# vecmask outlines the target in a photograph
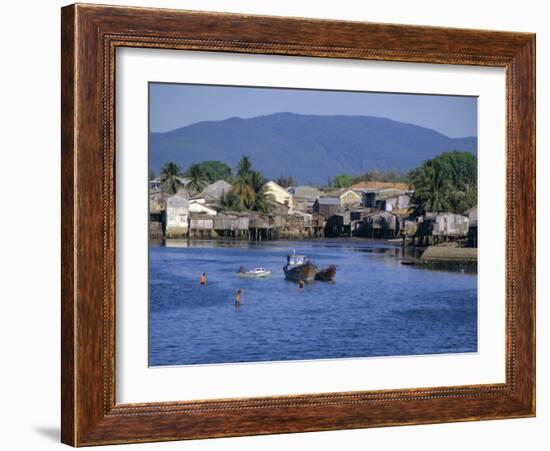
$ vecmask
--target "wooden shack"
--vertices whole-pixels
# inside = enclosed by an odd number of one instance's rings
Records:
[[[313,206],[314,212],[319,213],[328,218],[339,211],[341,207],[339,197],[319,197],[315,202]]]
[[[350,236],[351,232],[351,218],[350,211],[339,211],[339,212],[329,217],[327,220],[325,228],[325,234],[327,237],[331,237]]]
[[[273,227],[270,215],[259,212],[253,211],[255,212],[250,212],[249,227],[250,238],[253,240],[258,241],[273,239],[274,238]]]
[[[357,232],[362,236],[370,238],[393,238],[397,236],[399,232],[399,222],[396,216],[389,212],[382,210],[370,212],[358,227]]]
[[[438,213],[433,220],[432,234],[436,236],[459,237],[465,237],[468,233],[469,221],[468,217],[462,215],[450,213]]]
[[[222,237],[245,238],[249,238],[249,227],[250,219],[248,213],[236,212],[222,212],[216,215],[214,219],[214,229],[218,235]]]
[[[193,238],[210,238],[213,236],[214,228],[214,224],[215,216],[210,215],[202,213],[192,213],[189,217],[189,236]]]
[[[282,230],[280,230],[280,236],[283,238],[309,238],[313,237],[313,233],[312,229],[313,219],[313,215],[300,211],[294,211],[284,218],[284,224]]]
[[[360,208],[354,208],[350,210],[350,220],[353,221],[360,221],[365,219],[372,211],[372,209],[368,208],[364,208],[358,207]]]
[[[293,195],[293,209],[301,211],[311,211],[316,200],[323,194],[320,190],[315,187],[311,186],[297,186],[288,188],[288,192]]]
[[[282,230],[285,226],[288,216],[289,215],[283,214],[275,214],[271,215],[271,224],[275,231],[276,230]]]
[[[289,206],[280,203],[274,200],[271,204],[272,209],[270,213],[273,215],[285,216],[288,215],[291,210]]]
[[[410,204],[410,194],[403,190],[391,188],[392,189],[386,189],[369,191],[363,192],[363,204],[365,207],[388,211],[403,209],[408,208]]]
[[[419,245],[427,245],[438,244],[442,242],[452,241],[468,237],[469,221],[468,217],[462,215],[451,213],[426,213],[423,217],[419,219],[417,234],[419,241]]]
[[[314,212],[310,215],[312,215],[311,229],[312,233],[312,237],[316,238],[320,238],[325,237],[326,217],[319,213]]]
[[[304,233],[304,218],[300,215],[294,214],[286,216],[283,229],[281,231],[281,237],[289,239],[290,238],[301,238]]]

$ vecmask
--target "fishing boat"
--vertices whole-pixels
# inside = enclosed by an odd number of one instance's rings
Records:
[[[271,274],[271,270],[266,269],[261,267],[255,268],[251,270],[245,270],[245,268],[241,267],[237,273],[238,277],[249,278],[262,278],[267,277]]]
[[[329,282],[334,280],[336,273],[336,267],[335,265],[331,265],[327,267],[322,269],[317,269],[316,267],[315,280],[324,281],[329,281]]]
[[[283,268],[286,279],[296,281],[302,281],[306,282],[315,280],[316,271],[314,266],[307,256],[303,255],[299,255],[294,253],[287,256],[287,264]]]

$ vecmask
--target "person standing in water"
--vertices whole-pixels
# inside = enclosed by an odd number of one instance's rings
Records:
[[[206,273],[203,273],[200,277],[200,285],[206,285]]]
[[[242,296],[243,291],[242,289],[238,289],[235,298],[235,307],[238,308],[240,307]]]

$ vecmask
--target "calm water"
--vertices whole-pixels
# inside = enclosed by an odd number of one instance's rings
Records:
[[[398,257],[402,249],[377,243],[334,241],[246,243],[201,241],[188,244],[184,242],[178,247],[150,246],[150,366],[168,365],[313,359],[471,352],[477,352],[477,275],[458,272],[436,271],[401,265]],[[313,282],[300,291],[296,283],[285,280],[282,268],[286,261],[286,256],[292,249],[310,256],[316,264],[322,266],[334,263],[338,269],[335,283]],[[261,266],[273,270],[268,279],[241,279],[235,274],[240,266],[251,268]],[[240,288],[245,290],[239,310],[234,307],[235,293]],[[207,275],[207,286],[199,286],[199,277],[204,271]]]

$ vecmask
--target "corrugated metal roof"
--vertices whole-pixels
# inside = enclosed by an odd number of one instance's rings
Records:
[[[376,198],[378,200],[384,200],[403,195],[407,194],[404,190],[396,189],[388,189],[386,190],[382,190],[377,193]]]
[[[343,188],[339,189],[330,193],[331,197],[337,196],[340,197],[345,194],[349,192],[350,192],[358,196],[359,197],[361,197],[361,195],[357,193],[357,192],[350,188]]]
[[[381,189],[394,188],[398,189],[407,190],[408,188],[408,184],[400,182],[378,182],[373,181],[369,182],[360,182],[355,184],[351,186],[352,189],[365,190]]]
[[[220,200],[223,196],[225,194],[231,190],[232,185],[227,182],[223,180],[219,180],[204,188],[202,192],[198,195],[194,197],[196,198],[203,197],[207,199],[216,200]]]
[[[297,187],[292,187],[287,190],[294,195],[296,197],[309,198],[313,199],[321,195],[322,193],[321,191],[314,187],[310,186],[295,186]]]
[[[335,205],[339,206],[340,204],[340,199],[337,197],[321,197],[318,199],[319,205]]]

